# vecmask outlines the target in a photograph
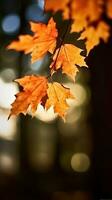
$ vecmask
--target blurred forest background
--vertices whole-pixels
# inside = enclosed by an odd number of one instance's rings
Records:
[[[1,0],[0,3],[0,200],[12,199],[42,199],[65,200],[88,200],[106,198],[112,198],[112,152],[112,94],[111,90],[112,84],[112,79],[111,75],[112,69],[112,38],[106,45],[101,41],[100,45],[94,48],[89,55],[87,62],[89,69],[81,69],[76,81],[75,85],[63,76],[58,76],[59,81],[70,86],[77,99],[77,101],[71,103],[71,108],[68,113],[67,118],[66,124],[54,114],[52,108],[46,113],[40,105],[34,119],[29,114],[25,117],[21,115],[17,118],[13,117],[9,120],[7,120],[11,104],[14,100],[14,96],[18,91],[18,85],[13,82],[13,80],[27,74],[47,74],[48,57],[33,64],[30,63],[30,57],[18,52],[6,50],[6,46],[20,34],[29,33],[29,20],[35,21],[48,22],[49,14],[43,14],[43,0]],[[111,21],[107,22],[112,25]]]

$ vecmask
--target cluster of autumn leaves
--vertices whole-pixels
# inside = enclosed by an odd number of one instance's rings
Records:
[[[51,55],[52,60],[50,66],[50,76],[51,76],[61,68],[63,73],[64,73],[72,79],[75,80],[75,77],[78,71],[77,65],[80,67],[84,66],[87,67],[85,61],[85,57],[81,55],[82,50],[74,45],[72,44],[65,43],[64,39],[66,36],[66,30],[64,38],[60,38],[59,33],[56,26],[56,22],[54,20],[51,16],[47,24],[30,22],[31,31],[34,34],[30,35],[20,35],[18,40],[11,43],[8,47],[8,49],[14,49],[18,51],[24,51],[25,54],[31,53],[31,61],[32,63],[42,58],[49,52]],[[63,20],[70,20],[71,27],[70,32],[80,32],[80,39],[84,39],[87,52],[87,56],[91,50],[94,46],[98,45],[101,39],[105,42],[107,42],[110,35],[110,28],[108,24],[103,20],[103,14],[105,14],[110,18],[112,18],[112,0],[62,0],[64,1],[56,0],[45,0],[45,11],[52,11],[52,16],[58,11],[62,11],[63,15]],[[42,104],[46,110],[53,106],[55,112],[64,119],[67,111],[69,107],[66,100],[70,98],[74,99],[74,96],[71,94],[70,89],[65,87],[61,84],[57,82],[49,82],[47,77],[43,76],[32,75],[30,76],[26,76],[22,78],[15,80],[17,82],[21,85],[23,89],[16,96],[16,98],[12,105],[10,116],[13,115],[17,115],[21,113],[25,114],[28,112],[29,106],[33,114],[37,109],[38,104]],[[57,45],[59,39],[61,39],[60,45]]]
[[[90,50],[100,43],[100,39],[101,39],[105,42],[107,42],[108,41],[110,28],[108,24],[104,22],[103,18],[103,14],[104,15],[109,18],[112,19],[112,0],[65,0],[61,1],[57,0],[51,1],[53,0],[46,0],[45,3],[45,8],[47,11],[51,10],[54,12],[59,11],[57,10],[62,10],[64,19],[72,19],[71,32],[78,32],[82,31],[82,32],[79,39],[86,39],[86,43],[87,55],[89,54]]]

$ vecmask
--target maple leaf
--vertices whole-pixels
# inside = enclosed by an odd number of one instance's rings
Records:
[[[33,48],[32,55],[32,62],[33,62],[44,56],[49,50],[50,53],[54,53],[53,52],[56,46],[56,39],[58,35],[58,32],[56,28],[56,24],[53,19],[52,17],[49,21],[48,25],[46,25],[46,28],[42,31],[44,32],[41,32],[40,36],[37,36],[39,37],[35,40],[36,42],[36,43]]]
[[[32,36],[28,35],[20,35],[19,37],[19,41],[15,41],[11,42],[12,43],[8,45],[7,48],[9,49],[13,49],[17,51],[24,51],[25,54],[27,54],[31,52],[32,52],[33,48],[33,46],[34,40]]]
[[[65,44],[60,47],[60,48],[56,50],[55,55],[53,57],[53,61],[51,65],[50,64],[51,72],[52,73],[60,68],[62,68],[62,72],[66,74],[72,78],[73,79],[75,78],[76,74],[78,71],[78,69],[76,65],[81,66],[79,67],[84,66],[86,66],[86,64],[84,60],[84,57],[80,55],[80,54],[82,50],[75,46],[71,44]]]
[[[29,22],[31,30],[34,34],[35,37],[41,36],[42,32],[45,31],[45,30],[47,26],[46,24],[42,23],[33,22]],[[50,21],[52,19],[51,17]],[[49,25],[49,22],[48,23]]]
[[[71,33],[74,32],[79,32],[83,30],[83,29],[87,27],[88,24],[87,21],[82,18],[80,18],[78,19],[73,21],[71,28]]]
[[[69,17],[69,10],[67,4],[68,6],[69,0],[62,0],[64,1],[56,0],[51,1],[53,0],[45,0],[45,9],[46,11],[50,11],[50,10],[54,12],[61,11],[63,11],[63,15],[64,19],[68,19]]]
[[[10,49],[14,49],[18,51],[23,51],[27,54],[28,53],[32,53],[32,62],[33,62],[41,58],[49,51],[50,53],[54,53],[53,52],[56,46],[56,39],[58,35],[58,32],[56,28],[56,24],[53,19],[54,18],[51,18],[48,23],[47,25],[42,23],[36,23],[30,22],[31,29],[33,33],[33,36],[29,35],[25,35],[19,36],[19,40],[18,41],[14,41],[6,48]]]
[[[69,107],[69,105],[67,103],[66,99],[70,98],[74,99],[74,96],[70,93],[70,89],[67,88],[60,84],[56,82],[52,83],[49,83],[48,86],[47,92],[48,98],[46,102],[45,107],[48,110],[52,105],[54,108],[54,112],[58,113],[58,115],[64,119],[65,119],[65,116],[67,111]]]
[[[85,30],[81,35],[80,39],[86,39],[86,43],[85,43],[86,45],[87,53],[88,55],[91,49],[92,49],[100,43],[100,39],[101,39],[105,42],[107,42],[110,34],[109,33],[110,28],[109,27],[107,24],[102,21],[101,21],[98,25],[96,29],[95,28],[91,26],[85,29]]]
[[[107,16],[112,19],[112,0],[107,0],[106,9],[107,7]]]
[[[38,23],[30,22],[31,31],[35,34],[32,36],[27,34],[25,35],[20,35],[18,38],[19,40],[11,42],[12,43],[8,45],[7,48],[9,49],[13,49],[17,51],[24,51],[25,54],[31,53],[33,50],[34,45],[35,41],[36,38],[41,35],[41,32],[45,30],[46,26],[46,25],[42,23]]]
[[[37,76],[31,75],[33,76],[26,76],[22,78],[14,80],[18,83],[23,87],[23,90],[20,92],[16,94],[16,98],[14,102],[10,105],[12,105],[11,112],[9,116],[9,118],[13,115],[17,115],[21,113],[26,114],[29,107],[30,106],[31,106],[31,110],[33,114],[36,110],[39,103],[42,103],[42,99],[47,95],[47,87],[48,87],[47,83],[47,79],[45,77],[41,76]]]
[[[71,13],[73,21],[74,20],[72,25],[71,32],[77,32],[82,31],[86,26],[87,28],[87,25],[95,21],[96,21],[100,20],[101,16],[101,15],[103,11],[102,4],[103,6],[103,0],[75,0],[76,1],[72,1],[71,7],[72,9]]]

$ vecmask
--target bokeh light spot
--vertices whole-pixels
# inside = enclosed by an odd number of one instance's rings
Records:
[[[11,174],[16,172],[18,168],[18,163],[16,159],[14,158],[15,157],[7,153],[2,153],[0,156],[0,170],[6,173],[7,173]]]
[[[46,19],[46,14],[43,14],[43,11],[41,7],[43,5],[39,6],[37,5],[39,4],[32,4],[28,6],[26,10],[25,16],[28,21],[31,20],[36,21],[40,21],[44,22]]]
[[[0,138],[2,138],[8,140],[13,140],[15,138],[17,129],[17,119],[14,117],[10,118],[10,120],[8,120],[8,118],[9,112],[7,111],[3,111],[5,110],[0,109]]]
[[[7,69],[2,70],[0,75],[4,81],[9,83],[10,82],[16,78],[16,75],[14,70],[10,68],[5,68]]]
[[[40,70],[43,60],[42,59],[38,61],[30,64],[32,65],[30,66],[32,70],[37,72],[38,71]]]
[[[38,5],[43,11],[44,9],[44,2],[45,4],[44,0],[38,0]]]
[[[85,172],[89,169],[90,165],[90,159],[87,154],[83,153],[77,153],[73,155],[71,159],[71,166],[74,171],[79,172]]]
[[[44,106],[39,105],[37,109],[36,116],[36,117],[42,121],[46,122],[50,122],[54,121],[57,117],[57,114],[54,113],[53,107],[52,107],[46,111],[43,107]]]
[[[20,27],[20,17],[16,14],[11,14],[6,16],[5,16],[2,22],[2,27],[3,31],[7,34],[12,34],[18,31]]]
[[[18,87],[16,83],[5,83],[2,79],[1,77],[0,80],[0,91],[2,95],[0,99],[0,106],[4,108],[9,109],[11,108],[11,104],[15,99],[14,95],[18,92]]]

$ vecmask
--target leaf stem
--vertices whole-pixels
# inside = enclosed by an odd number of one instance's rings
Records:
[[[59,54],[61,50],[61,48],[64,43],[65,39],[67,35],[70,30],[72,22],[72,19],[71,12],[72,14],[71,10],[71,6],[72,0],[70,0],[68,4],[69,12],[69,19],[68,24],[64,33],[62,37],[59,38],[59,43],[57,42],[59,47],[58,49],[57,45],[53,53],[53,57],[55,55],[57,48],[58,50],[58,51],[54,62],[52,66],[52,68],[55,72],[55,66],[58,59]]]
[[[58,53],[57,54],[54,62],[52,68],[53,69],[55,70],[55,66],[60,52],[61,50],[62,45],[63,45],[68,32],[70,29],[72,21],[70,19],[70,22],[67,27],[62,37],[60,38],[58,39],[60,39]],[[57,49],[57,46],[54,51],[53,55],[53,57]]]

